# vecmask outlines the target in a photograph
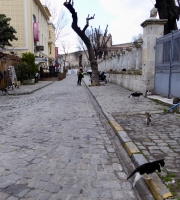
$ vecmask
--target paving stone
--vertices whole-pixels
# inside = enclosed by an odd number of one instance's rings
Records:
[[[119,179],[126,180],[127,179],[127,175],[123,172],[116,172],[116,174]]]
[[[51,193],[44,192],[39,199],[40,200],[49,200],[49,199],[51,195]]]
[[[26,189],[17,194],[18,197],[21,198],[25,196],[30,190],[31,189]]]
[[[121,172],[122,170],[122,165],[118,163],[113,163],[113,167],[116,172]]]
[[[126,181],[126,183],[125,181],[122,185],[122,189],[127,190],[128,188],[128,190],[132,189],[132,184],[131,183]]]
[[[160,147],[164,146],[168,146],[168,144],[166,143],[158,143],[157,145]]]
[[[48,186],[46,188],[47,191],[51,193],[56,193],[60,190],[60,186],[58,185],[52,184],[48,184]]]
[[[12,196],[7,199],[8,200],[19,200],[17,199],[19,198],[15,197]]]
[[[48,182],[50,180],[51,176],[48,174],[42,174],[41,176],[40,174],[39,180],[41,181]]]
[[[14,182],[7,181],[5,182],[0,184],[0,189],[4,189],[12,185],[13,183]]]
[[[100,197],[103,198],[108,199],[112,199],[112,194],[110,190],[101,190],[100,193]]]
[[[114,148],[107,148],[107,150],[110,154],[111,153],[115,152]]]
[[[101,197],[99,195],[99,191],[96,189],[92,190],[91,191],[91,195],[93,199]]]
[[[23,177],[15,174],[11,174],[7,176],[7,179],[10,181],[15,182],[22,178]]]
[[[151,151],[152,150],[159,150],[159,147],[157,146],[150,146],[147,148]]]

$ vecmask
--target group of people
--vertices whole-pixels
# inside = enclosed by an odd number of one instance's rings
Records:
[[[77,73],[78,77],[77,85],[81,85],[82,78],[84,78],[84,74],[83,69],[84,68],[80,67]]]

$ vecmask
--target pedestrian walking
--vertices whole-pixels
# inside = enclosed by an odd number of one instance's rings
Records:
[[[81,85],[81,81],[83,77],[84,79],[84,73],[82,67],[80,67],[77,73],[78,77],[77,85]]]

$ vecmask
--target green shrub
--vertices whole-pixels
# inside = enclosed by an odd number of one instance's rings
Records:
[[[22,63],[16,64],[15,65],[15,69],[16,75],[18,80],[22,82],[25,80],[31,79],[34,78],[36,73],[39,72],[37,65],[35,63],[35,58],[34,54],[33,54],[29,52],[27,53],[23,53],[22,56]]]

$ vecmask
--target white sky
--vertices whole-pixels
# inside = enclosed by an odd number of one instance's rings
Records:
[[[77,12],[78,16],[78,25],[82,30],[86,23],[86,18],[89,13],[92,17],[95,13],[95,19],[89,21],[89,25],[95,28],[101,27],[103,33],[108,24],[108,31],[112,36],[113,44],[119,44],[133,41],[132,40],[133,36],[137,36],[138,34],[142,33],[143,30],[140,24],[144,21],[150,17],[150,11],[153,7],[155,3],[155,0],[74,0],[74,7]],[[43,5],[46,1],[49,1],[52,7],[54,7],[58,10],[61,10],[62,6],[66,10],[69,21],[70,34],[62,39],[68,41],[71,47],[69,52],[77,51],[76,45],[77,47],[77,36],[75,32],[71,28],[72,17],[68,10],[62,5],[66,0],[41,0]]]

